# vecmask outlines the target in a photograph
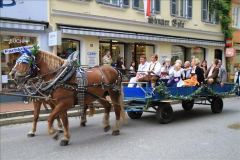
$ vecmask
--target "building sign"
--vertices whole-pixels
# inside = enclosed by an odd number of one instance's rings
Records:
[[[9,54],[19,52],[19,50],[18,50],[19,48],[22,52],[23,50],[24,52],[23,47],[17,47],[17,48],[13,48],[7,49],[4,50],[4,54]],[[24,46],[24,48],[25,48],[29,50],[30,50],[34,49],[33,45],[29,45],[31,46]]]
[[[184,22],[180,21],[178,21],[175,19],[172,20],[170,25],[170,20],[158,19],[150,17],[149,19],[148,17],[148,23],[155,24],[157,24],[165,26],[170,26],[184,28]]]
[[[30,40],[28,39],[16,39],[14,38],[9,40],[9,44],[16,43],[29,43]]]
[[[233,40],[231,39],[226,39],[226,46],[233,46]]]
[[[50,32],[48,38],[48,46],[54,46],[61,45],[62,41],[61,35],[61,31],[53,31],[55,32]]]
[[[97,64],[97,51],[87,51],[87,64],[90,66],[96,66]]]
[[[0,8],[7,7],[15,6],[16,4],[15,0],[11,0],[7,1],[7,3],[3,3],[3,0],[0,0]],[[10,1],[11,3],[8,2]]]
[[[183,52],[180,52],[176,53],[171,53],[171,56],[178,56],[183,55]]]
[[[231,48],[226,48],[226,57],[235,57],[236,51],[237,50],[233,47],[229,47]]]

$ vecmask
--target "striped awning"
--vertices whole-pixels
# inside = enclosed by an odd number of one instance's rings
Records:
[[[168,42],[183,43],[200,45],[217,46],[225,46],[225,43],[223,42],[216,41],[204,40],[181,37],[175,37],[159,35],[153,35],[141,33],[128,32],[114,31],[99,29],[78,28],[77,28],[62,26],[58,26],[60,27],[62,32],[64,33],[73,34],[83,35],[96,36],[109,37],[118,38],[135,39],[142,40],[157,41]]]
[[[0,28],[4,28],[17,29],[35,30],[44,30],[46,26],[45,24],[41,24],[29,23],[20,22],[6,21],[0,21]]]

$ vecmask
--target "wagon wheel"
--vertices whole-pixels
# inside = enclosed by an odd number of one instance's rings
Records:
[[[138,112],[128,111],[127,113],[130,118],[133,119],[138,119],[142,116],[143,112]]]
[[[223,109],[223,102],[222,98],[218,97],[216,97],[212,99],[211,108],[211,109],[213,113],[221,113]]]
[[[164,124],[170,123],[172,120],[173,114],[173,110],[170,104],[169,103],[165,103],[163,104],[158,106],[157,110],[156,111],[156,117],[159,123]]]
[[[191,110],[193,108],[194,104],[194,100],[188,101],[184,100],[183,102],[182,100],[182,108],[187,111],[187,110]]]

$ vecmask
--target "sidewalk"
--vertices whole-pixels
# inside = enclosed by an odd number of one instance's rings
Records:
[[[6,103],[0,104],[0,113],[10,112],[17,111],[32,110],[34,110],[33,104],[31,101],[29,104],[25,104],[22,102],[13,102],[11,103]],[[41,105],[41,109],[44,109],[44,107],[45,106]]]

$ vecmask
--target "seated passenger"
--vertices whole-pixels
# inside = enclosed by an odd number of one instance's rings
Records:
[[[153,87],[154,89],[159,78],[158,74],[159,75],[160,75],[161,69],[161,64],[157,61],[158,57],[156,54],[152,54],[151,57],[151,63],[149,64],[148,75],[138,79],[139,82],[151,82],[152,89]]]
[[[161,69],[161,73],[160,77],[162,78],[169,79],[170,78],[169,73],[170,72],[172,71],[170,70],[174,70],[174,67],[169,64],[171,63],[170,59],[166,59],[165,62],[165,67],[162,67]]]
[[[222,88],[227,81],[227,73],[226,69],[222,66],[222,64],[221,60],[218,60],[219,63],[218,63],[217,67],[219,68],[218,81],[221,85]]]
[[[146,62],[146,56],[142,55],[141,57],[140,55],[140,63],[138,67],[138,71],[136,75],[137,76],[130,79],[130,84],[129,82],[128,87],[134,87],[135,83],[138,82],[139,82],[138,79],[143,77],[147,75],[148,73],[147,74],[148,68],[148,62]]]
[[[178,61],[177,59],[174,65],[178,63],[180,64],[180,65],[182,69],[182,62],[179,58]]]
[[[184,64],[184,70],[186,78],[187,79],[191,78],[190,77],[190,76],[192,69],[190,66],[190,62],[188,61],[187,60]]]
[[[199,67],[200,62],[198,58],[194,58],[191,63],[192,67],[191,73],[189,77],[190,79],[184,81],[184,85],[187,86],[194,86],[199,85],[204,82],[204,73],[203,69]]]
[[[212,65],[204,74],[205,78],[205,82],[209,85],[213,84],[217,84],[217,79],[219,71],[219,68],[217,67],[218,63],[218,60],[216,59],[212,61]]]
[[[185,76],[184,69],[182,69],[180,63],[176,63],[174,66],[174,71],[173,69],[170,73],[171,78],[169,80],[167,84],[167,87],[180,87],[184,84],[182,80],[183,79],[185,79]]]

